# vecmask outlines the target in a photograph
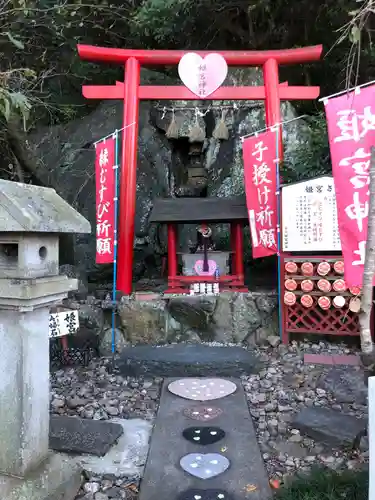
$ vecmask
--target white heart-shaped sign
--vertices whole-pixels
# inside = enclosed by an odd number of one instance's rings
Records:
[[[181,458],[180,465],[182,469],[192,475],[201,479],[208,479],[219,475],[226,471],[230,464],[229,460],[225,456],[215,453],[204,454],[192,453]]]
[[[215,378],[186,378],[173,381],[168,386],[169,391],[178,396],[188,399],[199,401],[207,401],[222,398],[231,394],[236,391],[236,385],[232,382],[223,379]]]
[[[181,59],[178,66],[179,75],[184,85],[196,95],[203,99],[207,97],[220,87],[227,76],[228,68],[226,61],[220,54],[212,53],[207,55],[203,58],[199,55],[195,53],[186,53]]]

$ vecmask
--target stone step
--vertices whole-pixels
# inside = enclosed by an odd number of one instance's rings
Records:
[[[77,454],[90,454],[98,456],[104,456],[110,449],[113,444],[120,438],[123,433],[123,429],[121,425],[111,422],[106,422],[89,419],[85,419],[61,415],[50,415],[49,440],[49,446],[53,451]]]
[[[248,409],[245,395],[240,379],[226,378],[237,386],[236,391],[228,396],[210,401],[200,402],[182,398],[171,393],[167,386],[176,378],[164,380],[160,404],[152,436],[150,449],[140,490],[139,500],[159,500],[163,498],[170,500],[181,499],[192,500],[198,496],[215,500],[234,498],[238,499],[266,500],[272,497],[267,476],[259,449],[253,424]],[[181,458],[192,453],[204,454],[217,453],[229,460],[229,468],[217,476],[207,479],[200,479],[184,471],[180,464]],[[183,432],[187,427],[214,426],[223,430],[226,434],[219,442],[205,445],[196,444],[183,437]],[[201,422],[186,416],[184,412],[187,408],[191,409],[198,405],[220,409],[216,418],[209,421]],[[201,492],[209,488],[210,492]],[[221,490],[226,492],[222,497]],[[219,491],[219,496],[213,490]]]
[[[258,372],[261,368],[261,363],[253,353],[241,347],[213,346],[198,344],[170,344],[172,345],[159,346],[141,345],[124,348],[115,361],[115,366],[123,376],[140,376],[144,375],[169,377],[190,376],[238,376]]]
[[[367,428],[367,423],[365,419],[359,419],[353,416],[344,414],[343,412],[321,407],[304,408],[304,409],[296,415],[292,423],[293,427],[300,430],[304,434],[313,439],[329,446],[352,446],[356,437],[359,433]]]

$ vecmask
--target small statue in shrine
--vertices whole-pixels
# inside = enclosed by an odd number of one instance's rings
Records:
[[[200,252],[205,251],[205,248],[206,249],[210,251],[214,250],[215,245],[212,236],[212,230],[209,226],[205,224],[202,224],[196,228],[197,232],[197,251]]]
[[[189,160],[186,166],[187,170],[186,169],[187,178],[185,184],[181,185],[174,190],[176,197],[207,197],[207,185],[208,183],[207,172],[204,166],[204,156],[202,143],[194,143],[189,145]]]
[[[197,234],[197,239],[195,245],[190,244],[189,249],[191,253],[203,252],[204,256],[203,257],[203,272],[209,272],[208,255],[208,251],[212,251],[216,248],[212,236],[212,229],[206,224],[202,224],[196,228]]]

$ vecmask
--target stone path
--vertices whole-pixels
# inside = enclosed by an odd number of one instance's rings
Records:
[[[150,450],[140,490],[140,500],[152,500],[161,498],[195,500],[203,498],[208,493],[215,500],[229,498],[228,494],[238,499],[247,498],[250,490],[253,500],[267,500],[271,494],[267,477],[256,439],[255,431],[249,413],[243,388],[240,379],[229,379],[234,385],[234,393],[221,397],[227,390],[224,379],[201,379],[166,379],[163,385],[160,405],[153,431]],[[217,389],[217,398],[197,404],[199,400],[205,398],[204,391],[210,390],[211,395]],[[171,393],[168,386],[172,381],[175,385],[174,392],[180,392],[184,397]],[[206,414],[201,417],[203,421],[196,420],[205,408]],[[186,386],[193,387],[189,394],[183,390]],[[190,386],[195,380],[197,385]]]
[[[352,453],[348,448],[319,441],[294,426],[294,419],[304,410],[327,409],[359,419],[367,417],[366,390],[361,369],[355,366],[339,367],[305,364],[304,355],[308,353],[331,355],[354,354],[354,350],[345,345],[337,345],[325,343],[293,342],[288,346],[281,345],[257,347],[253,350],[263,366],[260,372],[241,376],[242,383],[253,420],[258,442],[269,478],[283,479],[307,470],[316,465],[322,465],[335,469],[358,468],[368,460],[368,447],[364,439],[359,453]],[[129,422],[136,419],[152,425],[158,408],[162,378],[148,374],[136,377],[122,375],[111,372],[107,359],[96,359],[87,367],[68,368],[51,373],[51,414],[77,416],[88,419],[101,420],[125,419]],[[123,474],[119,477],[87,471],[85,475],[85,481],[77,500],[136,499],[140,476]],[[139,460],[133,469],[142,470],[145,461]]]

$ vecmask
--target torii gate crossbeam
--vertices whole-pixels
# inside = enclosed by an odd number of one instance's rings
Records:
[[[163,50],[138,50],[78,45],[78,53],[82,59],[91,61],[122,64],[125,68],[124,84],[119,82],[112,86],[83,86],[83,96],[92,99],[116,99],[120,98],[124,99],[123,127],[135,123],[124,130],[122,144],[122,158],[119,199],[120,207],[120,215],[118,229],[117,289],[125,295],[132,294],[132,276],[135,210],[136,202],[136,178],[139,101],[143,99],[177,99],[189,100],[200,99],[184,87],[140,86],[140,73],[141,65],[154,66],[177,65],[187,51]],[[264,87],[222,87],[209,96],[209,100],[265,100],[266,125],[271,126],[281,122],[280,100],[316,99],[319,94],[319,87],[296,87],[279,83],[279,65],[288,64],[299,64],[320,60],[323,48],[319,46],[282,50],[258,51],[228,51],[216,52],[224,57],[229,66],[263,66]],[[211,52],[205,51],[193,51],[203,57]],[[280,143],[280,157],[282,152],[282,144]]]

